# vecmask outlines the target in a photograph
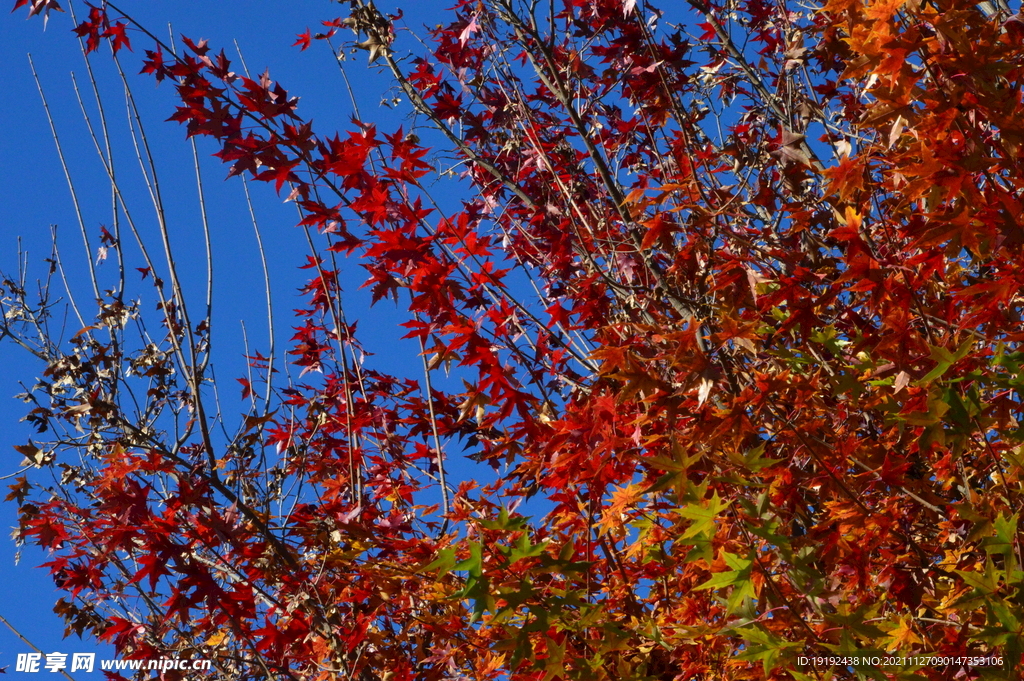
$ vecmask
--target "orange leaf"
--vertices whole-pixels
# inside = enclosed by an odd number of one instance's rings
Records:
[[[643,239],[641,248],[645,250],[649,249],[653,246],[680,229],[678,224],[672,220],[664,213],[659,213],[653,218],[642,223],[648,230]]]
[[[830,180],[829,189],[832,194],[837,194],[840,201],[845,201],[856,191],[864,190],[864,174],[859,157],[841,158],[838,166],[824,170],[823,174]]]

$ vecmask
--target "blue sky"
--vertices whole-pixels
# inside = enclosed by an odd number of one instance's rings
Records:
[[[5,166],[0,191],[0,271],[10,274],[18,272],[18,240],[27,254],[31,282],[46,272],[42,259],[49,255],[51,225],[56,225],[65,266],[86,312],[91,294],[85,284],[84,250],[70,196],[27,59],[30,51],[44,88],[80,199],[95,258],[99,226],[110,223],[110,196],[105,174],[87,134],[70,79],[72,70],[91,107],[84,64],[67,14],[53,14],[45,31],[39,17],[26,22],[24,9],[0,16],[0,69],[7,92],[0,102],[0,158]],[[320,42],[304,53],[291,46],[297,34],[345,11],[345,7],[322,0],[296,0],[286,3],[257,0],[235,3],[150,1],[125,5],[151,31],[166,36],[170,22],[176,35],[209,39],[210,45],[234,58],[236,40],[251,71],[257,74],[269,67],[271,76],[300,98],[300,113],[323,135],[348,128],[353,109],[333,57]],[[252,228],[239,179],[225,183],[226,167],[209,156],[216,149],[200,140],[199,147],[216,256],[215,342],[222,352],[214,357],[218,380],[229,384],[245,373],[240,357],[242,334],[238,319],[246,318],[249,341],[265,348],[263,285]],[[158,87],[149,76],[136,76],[147,41],[144,36],[132,35],[134,53],[122,57],[153,144],[187,291],[201,297],[204,272],[196,196],[191,153],[181,125],[161,122],[173,112],[173,88],[168,81]],[[14,504],[0,504],[0,578],[3,584],[0,613],[45,652],[99,652],[100,657],[113,657],[113,650],[73,639],[62,641],[63,624],[50,610],[59,595],[46,571],[32,568],[47,559],[39,550],[23,546],[19,566],[15,566],[15,545],[6,537],[16,521]],[[265,186],[250,186],[271,264],[279,336],[287,338],[292,309],[300,305],[296,292],[308,273],[296,269],[308,250],[303,236],[295,227],[296,210]],[[10,398],[41,373],[42,367],[14,345],[1,343],[0,354],[0,476],[17,471],[20,457],[10,446],[24,443],[34,432],[20,421],[26,406]],[[152,223],[126,131],[125,109],[108,55],[103,51],[93,58],[108,112],[134,210]],[[403,108],[396,112],[378,106],[390,86],[386,75],[368,69],[362,52],[345,63],[364,117],[388,132],[410,123]],[[345,306],[365,337],[398,338],[399,314],[387,303],[368,310],[368,295],[357,288],[365,276],[354,264],[346,269]],[[392,343],[377,361],[395,372],[414,375],[420,366],[414,350]],[[0,665],[13,675],[16,655],[31,649],[0,625]],[[406,22],[417,27],[448,6],[448,2],[416,2],[417,17],[406,10]],[[78,331],[78,322],[69,318],[64,327],[65,338]],[[113,275],[113,262],[100,266],[101,277]],[[397,3],[379,2],[384,12]],[[0,481],[3,496],[11,479]]]

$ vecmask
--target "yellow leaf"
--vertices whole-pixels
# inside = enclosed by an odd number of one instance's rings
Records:
[[[922,639],[912,630],[913,622],[912,618],[907,617],[900,619],[897,627],[888,633],[888,637],[889,641],[884,648],[888,652],[892,652],[905,649],[915,643],[921,643]]]
[[[224,642],[227,637],[227,632],[223,631],[218,631],[205,640],[205,645],[213,647],[219,646]]]
[[[844,222],[849,228],[857,230],[862,226],[862,217],[852,206],[845,206]]]
[[[500,669],[504,663],[505,659],[505,654],[500,654],[496,655],[492,654],[486,654],[486,662],[479,668],[480,676],[483,678],[489,678],[489,676]]]

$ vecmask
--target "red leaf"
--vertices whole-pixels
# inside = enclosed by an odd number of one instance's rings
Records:
[[[167,74],[167,68],[164,62],[163,55],[161,48],[158,45],[155,51],[146,50],[146,58],[143,62],[143,67],[140,73],[149,74],[153,74],[158,82],[162,81]]]
[[[643,238],[641,248],[646,250],[661,242],[672,234],[680,229],[678,224],[664,213],[659,213],[653,218],[644,222],[644,226],[647,227],[647,231]]]
[[[108,22],[105,12],[99,8],[93,7],[90,11],[88,20],[84,21],[72,30],[80,38],[85,38],[86,44],[86,52],[90,53],[98,49],[100,40],[103,34],[101,30]]]
[[[309,48],[312,38],[308,27],[305,32],[297,35],[297,40],[291,46],[301,46],[301,51],[304,51]]]
[[[301,182],[297,176],[291,171],[299,165],[300,161],[295,160],[281,163],[275,167],[271,167],[264,171],[256,175],[256,179],[267,181],[274,180],[276,191],[280,192],[281,188],[285,182]]]
[[[250,381],[242,378],[238,378],[237,381],[241,384],[243,388],[242,395],[242,399],[244,400],[248,399],[253,393]]]
[[[103,35],[103,37],[113,38],[112,50],[116,53],[123,47],[131,51],[130,42],[125,32],[127,27],[123,22],[115,22]]]
[[[184,43],[192,52],[201,57],[206,55],[210,49],[207,44],[208,40],[201,39],[197,44],[187,37],[183,35],[181,38]]]

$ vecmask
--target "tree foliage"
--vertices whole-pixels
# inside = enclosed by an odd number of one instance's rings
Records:
[[[25,397],[40,439],[16,447],[33,465],[54,471],[58,487],[21,477],[7,498],[20,504],[19,538],[50,550],[49,568],[66,594],[56,607],[72,632],[100,637],[130,656],[211,655],[220,677],[235,679],[650,679],[1007,678],[1020,663],[1024,633],[1020,512],[1024,501],[1023,288],[1024,21],[1005,6],[956,0],[832,0],[820,6],[782,2],[697,0],[663,10],[637,0],[460,0],[447,20],[414,41],[400,16],[355,0],[296,40],[296,49],[362,50],[434,132],[379,131],[368,119],[337,133],[314,129],[284,84],[242,73],[219,47],[187,39],[171,46],[107,2],[75,20],[86,53],[108,44],[120,64],[143,52],[142,72],[176,89],[176,120],[190,137],[211,141],[230,174],[264,181],[296,204],[314,249],[287,356],[302,374],[289,382],[272,351],[249,355],[251,374],[239,380],[249,413],[229,424],[211,404],[209,323],[201,300],[186,300],[173,260],[144,249],[143,281],[160,304],[146,331],[123,253],[134,229],[126,204],[117,206],[123,229],[101,236],[120,264],[115,285],[98,293],[96,318],[63,345],[50,330],[52,299],[32,299],[23,280],[5,279],[1,330],[45,362],[45,378]],[[357,263],[374,300],[394,299],[408,314],[403,328],[422,350],[423,374],[397,377],[361,351],[360,336],[340,303],[341,277]],[[801,665],[806,655],[956,658],[948,664]],[[447,480],[455,457],[480,468],[479,483]],[[33,15],[60,9],[54,0],[16,0]],[[969,665],[966,656],[1002,658],[999,665]]]

